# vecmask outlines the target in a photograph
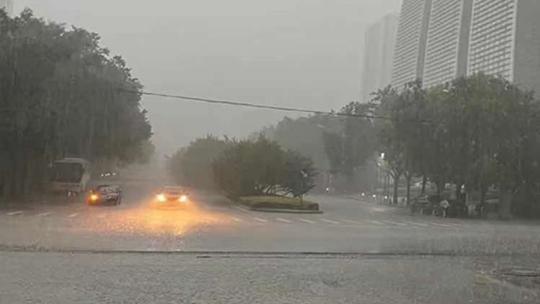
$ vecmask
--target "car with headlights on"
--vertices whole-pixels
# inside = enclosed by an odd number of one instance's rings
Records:
[[[189,195],[187,191],[183,187],[175,186],[168,186],[160,189],[155,197],[155,201],[161,204],[187,204],[189,201]]]
[[[97,186],[90,191],[87,198],[87,203],[90,205],[101,205],[106,204],[119,205],[122,200],[122,191],[120,187],[116,185],[107,185],[103,184]]]

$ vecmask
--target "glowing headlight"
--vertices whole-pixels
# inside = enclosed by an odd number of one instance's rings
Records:
[[[93,201],[97,201],[99,198],[100,197],[96,194],[91,194],[90,196],[90,200]]]
[[[166,200],[166,198],[164,194],[158,194],[160,195],[156,195],[158,196],[156,197],[159,202],[165,202]]]
[[[187,202],[188,198],[188,196],[186,195],[182,195],[179,199],[180,202]]]

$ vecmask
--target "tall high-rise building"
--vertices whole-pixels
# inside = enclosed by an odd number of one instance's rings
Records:
[[[403,0],[398,28],[398,31],[394,56],[392,76],[392,86],[399,88],[408,82],[423,78],[424,60],[427,36],[432,0]]]
[[[368,28],[365,35],[363,78],[363,84],[362,88],[364,100],[367,100],[372,92],[385,87],[391,84],[393,57],[396,39],[398,22],[398,16],[394,14],[389,14]]]
[[[450,81],[458,77],[467,75],[467,67],[470,25],[473,0],[432,0],[426,46],[423,77],[423,83],[424,87],[429,87]]]
[[[392,81],[393,86],[399,88],[405,83],[416,78],[422,79],[425,88],[445,83],[458,77],[482,72],[491,75],[498,75],[511,81],[524,88],[540,92],[540,17],[540,0],[404,0],[400,18]],[[421,39],[425,33],[425,40]]]
[[[7,14],[11,16],[13,13],[13,0],[0,0],[0,9],[4,9],[7,13]]]
[[[540,92],[540,17],[540,0],[475,0],[473,5],[471,27],[468,68],[469,75],[479,72],[495,75],[499,75],[525,88]]]

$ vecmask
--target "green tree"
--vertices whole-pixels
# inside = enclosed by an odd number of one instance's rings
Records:
[[[77,28],[67,29],[62,25],[36,18],[29,9],[13,19],[0,10],[0,144],[0,196],[20,197],[45,188],[47,165],[53,160],[67,156],[79,156],[90,160],[111,159],[124,163],[137,160],[152,134],[145,111],[141,109],[139,91],[142,87],[138,80],[134,78],[121,57],[111,55],[107,49],[100,47],[99,35]]]
[[[214,175],[218,186],[230,196],[235,197],[251,195],[270,194],[276,194],[278,189],[278,185],[283,175],[283,170],[285,159],[280,146],[276,143],[272,142],[261,136],[255,141],[244,140],[233,144],[227,149],[223,153],[213,164]]]
[[[212,167],[212,163],[222,154],[229,145],[228,138],[222,139],[212,136],[198,139],[190,143],[190,145],[177,151],[169,160],[167,166],[170,175],[179,183],[203,189],[212,189],[216,188]]]
[[[534,202],[539,189],[539,143],[540,117],[539,106],[533,99],[532,94],[501,78],[479,74],[471,76],[459,78],[447,84],[423,91],[420,82],[408,83],[401,92],[390,88],[379,91],[374,100],[378,104],[377,112],[389,118],[379,121],[378,126],[379,152],[384,152],[386,160],[392,170],[394,181],[394,199],[396,198],[397,182],[396,178],[402,174],[407,177],[416,176],[427,177],[436,184],[439,193],[445,190],[445,184],[450,183],[455,185],[456,197],[460,198],[462,189],[479,192],[483,203],[488,189],[497,189],[500,193],[500,209],[502,215],[508,214],[510,210],[523,214],[525,210],[540,210]]]
[[[241,196],[260,195],[291,195],[299,197],[306,193],[314,187],[313,181],[316,174],[312,161],[297,152],[286,152],[276,143],[261,136],[256,140],[252,141],[248,140],[232,143],[213,164],[214,175],[217,184],[228,196],[236,198]]]
[[[275,141],[285,149],[296,151],[307,157],[312,159],[317,170],[325,172],[330,170],[330,166],[324,142],[324,134],[330,132],[340,132],[343,128],[341,120],[331,117],[323,115],[315,115],[307,117],[301,117],[294,119],[286,117],[274,126],[263,129],[259,134],[262,134],[269,139]]]
[[[357,171],[365,166],[368,160],[374,157],[376,149],[376,132],[374,120],[370,118],[373,113],[374,109],[372,104],[363,104],[354,102],[345,106],[341,111],[342,117],[333,117],[333,119],[340,121],[342,127],[338,130],[331,130],[323,132],[323,140],[326,154],[329,162],[330,172],[334,174],[339,174],[345,176],[349,184],[348,188],[353,189],[354,176]]]
[[[433,179],[456,184],[456,192],[460,192],[463,186],[470,191],[476,189],[481,193],[481,203],[485,202],[485,194],[490,187],[495,187],[501,191],[501,209],[508,209],[513,196],[525,184],[531,184],[523,173],[527,162],[535,163],[533,159],[523,158],[534,145],[529,136],[536,132],[533,120],[536,110],[531,93],[522,90],[504,79],[480,74],[469,77],[457,79],[443,87],[434,88],[430,93],[431,102],[436,108],[433,117],[437,124],[434,132],[437,146],[432,149],[439,148],[442,158],[438,159],[439,166],[431,165],[431,175]]]
[[[398,197],[398,192],[399,180],[407,169],[406,157],[407,157],[403,138],[399,127],[403,120],[402,114],[403,114],[401,105],[403,100],[399,93],[391,87],[380,90],[374,94],[373,102],[377,105],[377,115],[384,118],[378,120],[376,125],[377,139],[377,152],[384,156],[385,167],[387,171],[386,173],[392,177],[393,181],[393,197],[392,202],[397,203]]]
[[[285,170],[284,175],[280,183],[280,190],[295,197],[301,197],[315,187],[314,179],[317,174],[315,167],[314,169],[313,161],[297,152],[288,150],[285,154]]]

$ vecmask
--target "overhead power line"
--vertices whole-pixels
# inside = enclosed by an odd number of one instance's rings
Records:
[[[323,111],[301,108],[277,106],[252,103],[228,100],[206,98],[171,94],[142,91],[138,91],[123,89],[119,89],[122,91],[143,95],[160,97],[183,100],[190,102],[213,104],[218,104],[232,106],[253,108],[277,111],[292,112],[310,114],[334,116],[347,117],[390,120],[390,117],[377,115],[365,114],[353,114],[329,111]]]

